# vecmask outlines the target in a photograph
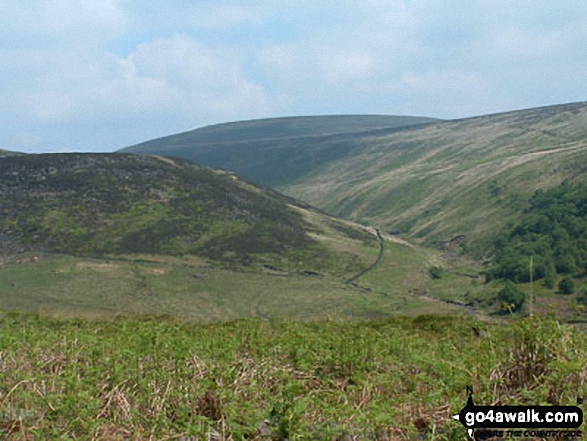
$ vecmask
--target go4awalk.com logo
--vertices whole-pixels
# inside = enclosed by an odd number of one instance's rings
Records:
[[[538,437],[544,438],[551,437],[559,439],[582,439],[582,433],[579,429],[583,422],[583,414],[582,409],[576,406],[480,406],[474,404],[472,396],[472,388],[467,386],[468,396],[467,403],[453,419],[458,420],[466,428],[470,438],[477,440],[487,439],[493,437],[525,438]]]

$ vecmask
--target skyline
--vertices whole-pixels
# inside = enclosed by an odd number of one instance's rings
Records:
[[[108,152],[155,138],[223,122],[286,116],[345,114],[413,115],[450,119],[587,100],[587,87],[581,75],[587,70],[587,4],[575,0],[556,5],[546,1],[454,0],[434,4],[423,0],[371,0],[346,2],[293,0],[283,4],[262,0],[240,3],[232,0],[153,2],[146,5],[134,0],[38,0],[27,2],[4,0],[0,6],[0,100],[2,104],[0,148],[31,153],[77,151]]]

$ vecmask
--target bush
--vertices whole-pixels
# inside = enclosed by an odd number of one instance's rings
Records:
[[[515,284],[507,280],[503,289],[499,291],[498,295],[498,299],[502,304],[502,311],[508,311],[519,310],[523,305],[526,299],[526,294],[522,291],[517,288]]]
[[[573,294],[575,291],[575,283],[574,279],[570,276],[565,276],[559,283],[559,285],[558,285],[560,293],[565,294]]]
[[[584,288],[582,292],[577,296],[577,302],[583,305],[587,306],[587,288]]]
[[[547,275],[544,280],[544,284],[546,288],[552,289],[554,288],[556,283],[555,280],[555,276],[553,275]]]
[[[534,263],[534,280],[544,279],[547,280],[554,280],[557,273],[553,259],[549,257],[537,256]],[[554,288],[553,284],[550,288]]]
[[[442,267],[439,266],[435,266],[431,268],[430,267],[429,272],[433,279],[440,279],[446,274],[446,270]]]

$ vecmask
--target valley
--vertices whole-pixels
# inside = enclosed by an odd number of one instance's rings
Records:
[[[452,121],[403,117],[311,117],[231,123],[164,138],[128,150],[146,153],[0,155],[0,436],[16,439],[46,438],[111,439],[357,439],[454,441],[462,439],[464,429],[450,418],[465,404],[465,388],[471,384],[480,403],[573,403],[587,394],[585,339],[587,298],[586,209],[587,104],[577,103]]]
[[[337,216],[398,233],[410,241],[432,246],[460,235],[467,236],[467,243],[481,254],[486,252],[492,237],[508,223],[520,220],[520,206],[536,190],[550,188],[565,181],[584,182],[587,170],[587,103],[572,103],[563,105],[523,110],[451,121],[430,121],[417,125],[333,135],[324,135],[302,140],[289,138],[265,140],[253,136],[248,140],[246,131],[239,132],[239,140],[228,141],[220,148],[207,147],[210,140],[199,142],[198,130],[157,140],[127,149],[139,153],[165,154],[193,159],[203,164],[232,170],[262,185],[267,185]],[[204,152],[214,150],[219,157],[213,161]],[[173,147],[181,142],[182,148]],[[238,164],[250,164],[244,168]]]

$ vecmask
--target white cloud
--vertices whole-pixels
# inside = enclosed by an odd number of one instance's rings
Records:
[[[418,25],[418,19],[403,0],[382,1],[378,0],[367,0],[363,2],[321,2],[325,21],[320,26],[291,40],[266,45],[259,50],[257,67],[261,76],[271,87],[272,91],[277,90],[288,95],[298,113],[312,107],[316,109],[313,113],[352,111],[357,112],[374,111],[373,100],[365,95],[360,105],[356,99],[370,89],[374,89],[380,84],[401,76],[400,72],[414,46],[413,37]],[[389,110],[379,107],[379,113]],[[332,21],[326,21],[330,12]],[[355,109],[350,108],[354,101]],[[336,111],[337,102],[341,104]]]
[[[372,74],[375,64],[375,60],[369,53],[351,52],[340,51],[336,53],[328,54],[319,61],[319,68],[321,75],[327,83],[338,83],[359,78],[365,78]]]
[[[28,125],[65,125],[71,128],[119,126],[123,122],[137,133],[143,132],[162,136],[178,130],[185,130],[204,124],[228,120],[252,118],[270,115],[279,109],[279,102],[244,74],[240,55],[230,50],[218,50],[201,45],[185,34],[138,45],[132,53],[122,57],[102,50],[86,52],[77,49],[46,51],[30,51],[30,57],[23,57],[21,52],[0,52],[0,61],[18,64],[23,73],[8,93],[0,92],[2,99],[11,109],[0,120],[6,121],[9,117],[26,120]],[[39,139],[39,135],[27,136],[13,134],[11,141],[17,144],[15,148],[32,146],[31,139]],[[116,145],[109,142],[110,148],[122,147],[134,141],[121,139]],[[35,129],[21,128],[21,133],[32,133]],[[116,133],[113,129],[111,138],[115,138]],[[79,146],[82,141],[78,140],[74,143]],[[143,127],[148,120],[150,127]]]
[[[265,14],[263,9],[257,5],[251,3],[237,2],[230,3],[214,2],[211,4],[206,4],[196,3],[191,14],[191,22],[197,26],[209,29],[227,29],[237,25],[250,24],[259,24]]]
[[[207,48],[185,35],[177,35],[167,39],[160,39],[148,44],[142,44],[134,52],[119,60],[124,81],[119,86],[127,95],[138,94],[144,98],[140,101],[157,105],[165,105],[169,108],[176,107],[183,119],[191,118],[224,119],[248,114],[256,116],[274,111],[271,97],[258,85],[247,79],[242,70],[240,57],[229,50],[224,51]]]
[[[79,31],[86,32],[94,30],[108,30],[110,31],[123,29],[127,23],[127,18],[121,7],[119,0],[47,0],[42,2],[43,20],[49,30],[61,33],[67,33],[72,31],[79,32]],[[103,37],[112,38],[111,34]]]
[[[108,41],[116,37],[122,36],[127,30],[128,20],[119,0],[38,0],[34,1],[2,0],[0,7],[0,13],[1,19],[0,36],[6,43],[21,44],[18,40],[23,39],[30,45],[35,45],[41,47],[58,44],[71,46]]]
[[[0,125],[5,128],[0,144],[15,149],[43,140],[48,148],[112,149],[153,137],[221,121],[293,114],[342,113],[413,113],[432,116],[455,117],[587,98],[587,88],[581,74],[587,69],[587,4],[581,0],[556,3],[539,0],[447,0],[439,3],[426,0],[292,0],[287,2],[220,0],[177,0],[170,2],[127,0],[1,0],[0,5]]]

